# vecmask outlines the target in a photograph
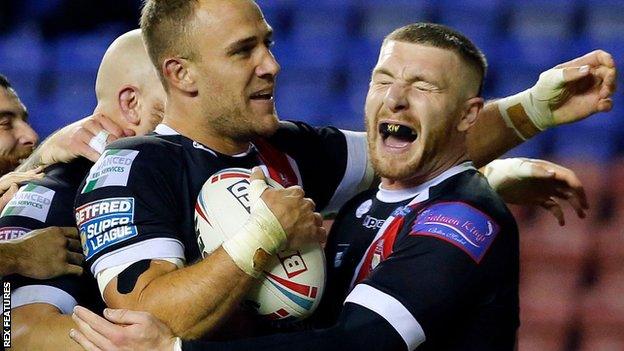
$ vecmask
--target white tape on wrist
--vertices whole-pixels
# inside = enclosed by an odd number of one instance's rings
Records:
[[[254,277],[259,277],[262,272],[262,267],[256,267],[254,257],[259,249],[264,250],[267,254],[272,255],[279,251],[285,245],[287,236],[278,220],[260,196],[268,186],[264,180],[255,180],[250,183],[249,192],[249,196],[251,204],[251,213],[249,219],[243,226],[239,233],[224,242],[222,246],[238,267],[246,273]]]
[[[180,338],[178,337],[176,337],[174,342],[173,351],[182,351],[182,342]]]
[[[541,131],[555,126],[556,124],[551,106],[559,102],[558,99],[561,97],[565,82],[563,73],[563,69],[557,69],[553,68],[541,74],[537,83],[532,88],[512,96],[497,101],[499,110],[508,127],[512,128],[520,138],[524,140],[533,135],[525,135],[522,128],[518,125],[517,117],[512,116],[514,109],[520,106],[533,125]]]
[[[525,158],[511,158],[507,159],[494,160],[487,165],[486,164],[484,173],[490,185],[494,190],[498,190],[510,180],[515,179],[522,179],[532,177],[533,173],[533,169],[530,160]]]

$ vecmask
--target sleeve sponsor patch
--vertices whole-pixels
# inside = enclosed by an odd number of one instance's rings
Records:
[[[32,218],[45,223],[47,218],[55,192],[55,191],[40,185],[30,183],[21,187],[6,206],[2,212],[1,216],[19,216]]]
[[[417,218],[411,229],[410,235],[419,236],[427,236],[439,238],[460,248],[478,263],[483,257],[496,236],[500,230],[499,225],[492,220],[488,215],[473,207],[465,203],[459,202],[445,202],[441,203],[437,203],[425,209]]]
[[[99,159],[92,167],[86,180],[85,185],[81,192],[82,194],[87,193],[96,189],[109,186],[126,186],[128,181],[129,176],[132,165],[139,151],[122,149],[107,149]]]
[[[77,225],[79,230],[84,253],[86,260],[90,259],[96,254],[106,248],[134,237],[138,234],[137,227],[133,225],[134,215],[134,198],[128,197],[123,198],[111,198],[95,201],[84,205],[76,209],[75,213]]]
[[[20,238],[31,231],[31,230],[26,228],[20,227],[2,227],[4,228],[0,228],[0,241],[6,241]]]

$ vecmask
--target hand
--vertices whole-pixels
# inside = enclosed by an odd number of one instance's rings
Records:
[[[597,112],[605,112],[611,110],[613,103],[611,97],[615,91],[617,71],[612,56],[606,52],[599,49],[583,56],[557,66],[556,69],[563,69],[564,87],[557,101],[551,106],[553,114],[555,125],[570,123],[581,120]],[[580,69],[585,66],[589,66],[586,72]]]
[[[541,206],[553,214],[561,225],[565,225],[565,220],[561,206],[557,199],[568,201],[580,218],[585,218],[585,211],[589,208],[582,184],[573,171],[563,167],[547,161],[522,158],[509,159],[496,160],[485,166],[484,172],[490,184],[507,203],[529,206]]]
[[[5,207],[17,192],[19,188],[16,183],[10,186],[10,187],[0,198],[0,212],[4,210]]]
[[[298,186],[293,186],[283,189],[267,188],[260,196],[280,223],[287,237],[287,243],[286,248],[291,249],[299,248],[311,242],[323,242],[326,240],[327,232],[322,226],[322,217],[319,213],[314,212],[315,204],[311,199],[303,197],[305,194],[302,188]],[[261,169],[257,166],[252,172],[250,178],[250,182],[254,180],[260,180],[267,181]]]
[[[128,129],[124,129],[108,117],[102,114],[94,114],[67,126],[51,136],[42,146],[41,163],[47,165],[62,162],[68,162],[81,156],[90,160],[96,162],[100,155],[100,153],[89,145],[93,138],[101,132],[105,130],[108,134],[105,144],[107,144],[122,137],[135,135],[134,131]]]
[[[83,307],[77,306],[74,310],[72,317],[78,328],[70,331],[70,337],[88,351],[173,351],[176,339],[171,330],[162,322],[147,312],[143,312],[120,309],[104,309],[105,319]]]
[[[22,172],[16,171],[10,172],[0,177],[0,194],[3,194],[13,186],[19,183],[24,182],[35,179],[40,179],[44,177],[43,169],[42,165],[36,168],[28,171]]]
[[[77,229],[72,227],[50,227],[33,231],[18,240],[14,243],[18,261],[17,268],[17,273],[30,278],[39,279],[46,279],[62,275],[69,274],[81,275],[83,271],[81,264],[84,260],[82,253],[82,248]]]

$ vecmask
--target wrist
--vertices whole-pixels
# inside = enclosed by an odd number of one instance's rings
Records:
[[[3,260],[3,264],[2,275],[8,275],[18,273],[21,271],[21,267],[20,267],[22,263],[20,259],[22,249],[19,243],[6,242],[6,243],[0,244],[0,256]]]
[[[529,103],[526,101],[530,100],[531,92],[528,90],[497,101],[497,106],[502,117],[508,127],[512,129],[521,140],[526,140],[540,133],[544,129],[537,126],[527,111],[528,110],[525,106]]]

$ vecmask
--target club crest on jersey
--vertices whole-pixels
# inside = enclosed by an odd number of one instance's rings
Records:
[[[369,212],[372,205],[372,200],[370,199],[368,199],[359,206],[356,210],[356,218],[360,218],[365,214]]]
[[[32,230],[26,228],[20,227],[2,227],[4,228],[0,228],[0,241],[6,241],[11,240],[18,239],[25,235],[26,234]]]
[[[384,239],[380,239],[375,245],[375,247],[372,258],[371,263],[370,269],[371,271],[377,267],[381,262],[383,258]]]
[[[132,225],[134,217],[134,198],[127,197],[125,198],[112,198],[95,201],[84,205],[76,209],[75,213],[77,225],[79,230],[85,258],[89,259],[99,252],[108,247],[136,236],[138,232],[136,226]]]
[[[1,216],[19,216],[32,218],[42,222],[46,221],[55,192],[55,191],[42,186],[29,183],[19,189],[3,210]]]
[[[410,235],[436,237],[448,242],[460,248],[478,263],[483,257],[496,236],[500,229],[499,225],[492,220],[488,215],[477,209],[463,202],[442,202],[430,206],[420,213],[413,226]]]
[[[99,159],[91,168],[81,193],[87,193],[96,189],[109,186],[126,186],[127,184],[132,165],[139,151],[122,149],[109,149],[104,151],[103,155]]]

